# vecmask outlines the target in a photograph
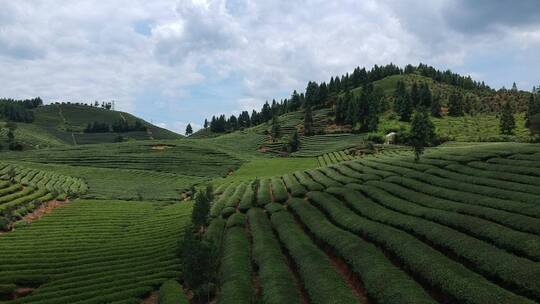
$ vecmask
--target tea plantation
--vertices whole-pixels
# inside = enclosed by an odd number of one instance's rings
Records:
[[[396,155],[377,154],[324,167],[260,179],[257,192],[253,193],[252,182],[233,182],[216,188],[217,199],[211,208],[212,226],[219,227],[223,235],[219,303],[252,303],[254,298],[266,303],[533,303],[540,301],[540,179],[540,149],[538,145],[499,143],[450,145],[432,149],[418,162],[414,162],[411,153],[402,152]]]
[[[28,226],[0,236],[0,246],[2,254],[0,261],[0,285],[1,294],[8,298],[10,294],[19,294],[25,290],[40,287],[28,295],[8,302],[11,303],[139,303],[141,297],[158,288],[164,281],[180,276],[181,267],[176,256],[178,236],[189,222],[190,204],[161,205],[149,202],[77,200],[57,209],[51,214]]]

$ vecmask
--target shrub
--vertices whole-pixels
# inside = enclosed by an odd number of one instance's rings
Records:
[[[188,304],[189,302],[185,294],[181,285],[175,280],[166,280],[161,286],[159,290],[159,304]]]
[[[228,227],[226,228],[237,227],[244,227],[246,222],[246,215],[245,215],[241,213],[234,213],[228,218],[226,226]]]

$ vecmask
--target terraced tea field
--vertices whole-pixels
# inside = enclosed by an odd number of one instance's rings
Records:
[[[52,164],[60,164],[76,166],[83,166],[118,169],[148,170],[153,171],[194,175],[195,176],[208,176],[223,175],[236,168],[241,164],[241,160],[228,153],[201,145],[196,145],[189,141],[181,141],[145,143],[141,141],[117,144],[88,145],[71,147],[60,147],[40,150],[28,151],[23,154],[17,153],[4,153],[3,157],[7,160]]]
[[[140,299],[159,287],[164,281],[180,276],[181,266],[176,256],[178,237],[189,223],[191,208],[190,204],[179,204],[165,205],[147,202],[77,200],[59,208],[28,226],[0,236],[0,299],[13,303],[139,303]],[[28,292],[32,293],[14,300],[14,297]]]
[[[274,177],[261,179],[257,193],[253,193],[252,182],[227,183],[215,189],[218,198],[211,208],[212,230],[223,233],[220,288],[218,303],[252,303],[253,299],[259,299],[266,303],[534,303],[540,301],[540,155],[539,145],[500,144],[443,146],[428,151],[419,162],[414,162],[412,155],[379,155]]]
[[[24,216],[33,211],[44,203],[56,199],[65,199],[69,196],[81,194],[87,190],[86,185],[82,180],[68,176],[65,176],[51,172],[36,170],[13,165],[0,163],[0,231],[10,229],[16,221],[21,220]]]

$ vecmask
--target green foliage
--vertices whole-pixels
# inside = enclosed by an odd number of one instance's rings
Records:
[[[193,133],[193,129],[190,123],[188,123],[187,127],[186,125],[185,135],[188,136],[192,135]]]
[[[188,304],[189,302],[186,295],[184,293],[182,286],[175,280],[169,280],[164,282],[161,286],[159,290],[159,304]]]
[[[235,212],[235,213],[230,216],[227,221],[226,226],[227,228],[238,227],[244,227],[246,223],[246,215],[243,215],[245,214]]]
[[[299,149],[301,144],[299,135],[297,131],[295,130],[289,141],[289,152],[297,152]]]
[[[0,284],[16,284],[20,286],[35,286],[38,290],[25,297],[17,299],[14,303],[75,303],[81,301],[92,303],[106,303],[143,297],[167,280],[180,276],[179,261],[176,257],[176,240],[189,223],[190,204],[161,205],[145,202],[76,200],[48,214],[38,221],[2,236],[0,240],[0,248],[2,255],[0,262]],[[45,236],[49,241],[43,242]]]
[[[266,215],[260,208],[252,208],[248,213],[251,234],[253,242],[252,248],[253,254],[253,259],[258,267],[258,276],[261,283],[262,291],[262,302],[269,304],[294,303],[300,303],[301,301],[299,290],[296,288],[296,284],[292,273],[289,269],[285,258],[282,253],[280,244],[272,232],[271,224]],[[276,204],[270,204],[266,206],[275,205]],[[276,205],[283,208],[281,205]]]
[[[394,110],[399,116],[401,121],[409,121],[412,115],[413,109],[413,104],[410,96],[407,90],[404,82],[398,80],[394,95]]]
[[[305,136],[309,136],[313,135],[313,118],[312,113],[311,106],[307,106],[305,110],[304,119],[304,134]]]
[[[283,212],[273,213],[271,217],[272,226],[277,232],[281,241],[293,259],[304,286],[312,303],[357,303],[357,300],[342,278],[332,266],[330,260],[310,239],[295,222],[293,217],[289,213]]]
[[[235,226],[226,230],[223,248],[223,253],[221,261],[220,274],[220,293],[218,303],[224,304],[229,303],[234,304],[251,303],[253,296],[251,280],[251,263],[248,249],[249,245],[247,236],[244,228]]]
[[[536,115],[540,113],[540,98],[535,94],[531,94],[528,101],[525,119],[526,120],[525,124],[527,128],[531,126],[531,119]]]
[[[321,212],[311,205],[302,200],[292,199],[289,204],[300,219],[318,239],[330,245],[336,253],[349,263],[353,271],[361,277],[369,296],[377,300],[377,303],[435,303],[422,288],[422,287],[391,263],[377,247],[347,231],[332,225]],[[315,198],[316,204],[322,204],[325,198],[325,194],[318,192],[311,192],[307,195],[311,199]],[[334,203],[330,201],[323,203],[328,204]],[[346,213],[341,215],[347,217]],[[361,256],[357,252],[362,252]]]
[[[207,191],[200,191],[196,193],[195,198],[195,202],[192,213],[192,221],[194,228],[198,230],[207,225],[210,208],[211,197],[208,196],[211,194],[211,190],[208,185]]]
[[[213,270],[216,265],[213,244],[204,239],[202,240],[189,231],[185,231],[183,239],[179,243],[179,256],[182,262],[183,268],[183,277],[186,284],[191,290],[195,290],[213,281]]]
[[[429,114],[425,110],[420,112],[415,112],[411,124],[411,131],[410,142],[414,149],[415,153],[415,159],[418,160],[421,154],[423,154],[425,147],[430,145],[435,137],[435,128],[429,117]]]
[[[435,95],[432,99],[432,101],[430,107],[431,116],[439,118],[442,116],[441,111],[441,105],[442,107],[441,100],[441,96],[439,95]]]
[[[464,114],[463,96],[462,93],[456,90],[450,95],[448,103],[448,115],[453,116],[463,116]]]
[[[512,108],[509,102],[506,102],[502,108],[501,112],[500,125],[500,130],[501,134],[508,135],[512,135],[516,126]]]
[[[278,119],[277,115],[273,115],[272,119],[271,132],[270,131],[273,141],[276,141],[281,135],[281,128]]]

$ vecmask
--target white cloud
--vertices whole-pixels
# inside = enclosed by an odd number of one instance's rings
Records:
[[[452,8],[466,5],[462,0],[459,5],[449,0],[428,1],[416,0],[401,1],[387,0],[298,1],[212,0],[123,0],[107,1],[20,0],[0,2],[0,64],[5,72],[0,75],[0,96],[19,97],[41,96],[46,99],[80,100],[115,99],[120,109],[144,113],[146,119],[160,121],[177,130],[186,127],[184,122],[193,119],[200,121],[218,111],[233,113],[259,106],[267,99],[287,97],[293,89],[303,90],[308,80],[321,81],[350,71],[357,65],[366,67],[392,62],[400,65],[423,62],[443,68],[457,68],[475,75],[484,75],[500,82],[501,76],[492,76],[489,70],[463,66],[473,58],[489,49],[491,53],[519,51],[522,57],[518,60],[533,59],[531,50],[539,46],[539,27],[534,24],[524,28],[523,22],[508,16],[497,22],[498,31],[486,31],[489,20],[478,22],[479,31],[465,31],[452,20]],[[204,109],[180,111],[188,107],[179,104],[199,104],[201,91],[212,92],[213,106],[204,102]],[[472,16],[490,17],[482,13],[482,5],[468,7]],[[176,115],[164,115],[172,109],[180,109]],[[534,0],[527,0],[528,5],[534,5]]]

